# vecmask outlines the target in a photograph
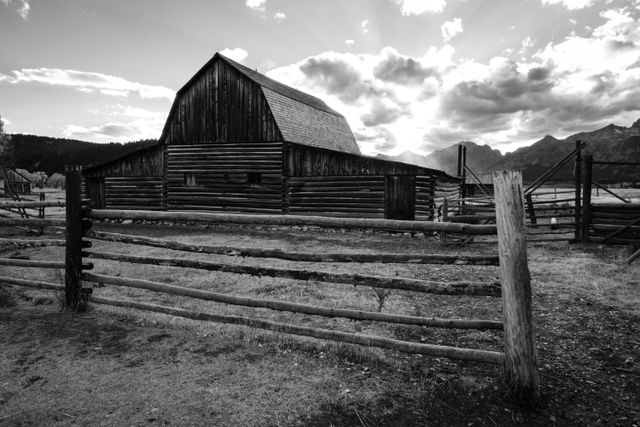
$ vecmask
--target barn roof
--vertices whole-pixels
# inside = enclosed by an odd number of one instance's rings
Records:
[[[283,84],[232,60],[217,52],[177,93],[175,101],[168,118],[160,140],[162,144],[167,137],[170,123],[175,113],[177,102],[183,93],[187,90],[212,66],[215,61],[224,61],[246,77],[260,86],[279,129],[285,141],[356,154],[361,154],[352,132],[345,118],[339,113],[328,106],[325,102],[318,98]]]

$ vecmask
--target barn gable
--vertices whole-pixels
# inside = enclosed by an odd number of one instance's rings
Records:
[[[278,141],[291,142],[355,154],[360,154],[357,144],[346,119],[319,99],[287,86],[216,53],[213,57],[177,94],[160,141],[166,144],[181,144],[254,141]]]

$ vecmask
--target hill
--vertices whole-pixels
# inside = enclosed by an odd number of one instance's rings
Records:
[[[87,167],[108,161],[142,148],[155,144],[156,140],[145,140],[127,143],[115,143],[101,144],[69,139],[47,137],[24,134],[11,134],[12,163],[11,167],[25,169],[32,172],[43,171],[49,176],[54,173],[64,173],[64,166],[70,164],[75,164]]]

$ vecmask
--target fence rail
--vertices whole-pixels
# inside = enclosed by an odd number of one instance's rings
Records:
[[[80,196],[80,168],[72,167],[67,170],[66,221],[47,221],[48,225],[66,224],[65,262],[0,258],[0,264],[19,267],[65,269],[65,286],[44,282],[0,276],[0,283],[65,292],[65,304],[70,309],[77,309],[87,302],[135,309],[194,319],[241,325],[284,333],[389,349],[432,356],[499,364],[505,368],[506,384],[511,393],[533,400],[539,398],[534,336],[531,320],[531,293],[524,242],[521,234],[524,229],[521,180],[519,173],[494,173],[494,184],[496,195],[496,225],[296,216],[292,215],[256,215],[99,210],[89,210]],[[92,229],[92,221],[104,219],[210,223],[259,224],[286,226],[298,225],[402,231],[429,231],[461,233],[471,235],[498,235],[499,256],[374,254],[320,254],[206,245],[197,245],[147,237],[97,231]],[[333,307],[239,296],[136,278],[119,277],[93,271],[97,266],[109,269],[110,262],[122,262],[291,279],[450,295],[502,297],[503,321],[484,319],[449,319],[365,311],[351,308]],[[504,352],[419,343],[363,334],[282,323],[253,317],[196,311],[141,302],[107,298],[93,294],[92,289],[82,287],[83,280],[87,283],[99,283],[210,301],[223,304],[321,316],[419,326],[463,329],[502,330],[504,334]],[[93,244],[82,237],[91,239],[200,253],[285,259],[289,261],[324,262],[406,262],[436,264],[499,265],[501,281],[488,283],[468,281],[443,282],[401,277],[389,277],[264,266],[240,265],[190,259],[128,255],[97,250],[85,251]],[[25,239],[5,239],[5,243],[15,245],[40,246]],[[61,245],[61,241],[50,240],[46,245]]]

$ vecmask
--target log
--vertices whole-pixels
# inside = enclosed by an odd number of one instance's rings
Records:
[[[525,217],[521,172],[517,171],[501,171],[493,174],[496,204],[498,243],[502,291],[505,353],[504,365],[507,387],[516,398],[535,403],[540,397],[538,381],[537,358],[535,343],[535,334],[532,319],[530,273],[528,268]]]
[[[27,267],[49,268],[54,269],[65,269],[65,263],[56,261],[34,260],[29,260],[9,258],[0,258],[0,265],[6,266]]]
[[[202,290],[137,279],[131,279],[91,273],[84,273],[83,280],[147,290],[157,292],[195,298],[227,304],[249,307],[266,308],[278,311],[285,311],[333,318],[337,317],[358,320],[367,320],[401,324],[462,329],[502,329],[502,323],[498,321],[486,320],[446,319],[430,318],[372,312],[349,309],[316,306],[296,303],[242,297]]]
[[[11,208],[30,208],[53,207],[64,207],[65,205],[64,201],[51,201],[47,202],[37,201],[32,202],[18,201],[13,201],[9,202],[5,201],[0,201],[0,209]]]
[[[82,262],[82,237],[83,227],[82,223],[83,219],[82,198],[82,166],[71,165],[65,167],[66,208],[65,257],[65,309],[74,311],[82,308],[82,303],[80,293],[81,286]]]
[[[289,269],[285,268],[238,265],[184,259],[138,256],[110,253],[90,252],[89,257],[95,259],[102,259],[114,261],[197,269],[237,274],[284,278],[307,281],[312,280],[330,283],[349,284],[356,286],[364,286],[446,295],[491,296],[500,297],[500,284],[496,282],[491,283],[460,281],[456,282],[441,282],[407,278],[395,277],[390,278],[379,276],[345,273],[336,273]]]
[[[9,285],[26,287],[40,289],[59,291],[64,291],[65,287],[62,285],[43,281],[39,281],[28,279],[21,279],[10,277],[4,276],[0,276],[0,283],[8,284]]]
[[[90,295],[88,300],[94,303],[122,307],[131,308],[197,320],[238,325],[293,335],[304,336],[333,341],[343,342],[371,347],[377,347],[399,351],[407,353],[420,354],[436,357],[445,357],[458,360],[475,361],[494,364],[501,364],[504,356],[499,352],[426,344],[413,343],[376,336],[352,333],[323,329],[273,322],[249,317],[217,314],[200,312],[151,304],[104,298]]]
[[[65,227],[65,220],[59,219],[51,219],[29,218],[0,218],[0,226],[27,226],[36,227],[59,226]]]
[[[445,232],[475,235],[491,235],[496,233],[496,225],[474,225],[458,223],[447,223],[412,221],[381,219],[339,218],[315,216],[280,215],[262,215],[186,212],[154,212],[139,210],[124,211],[120,210],[108,210],[93,210],[88,214],[90,218],[101,220],[110,219],[164,221],[179,221],[213,223],[229,223],[259,225],[286,226],[317,226],[355,229],[377,229],[410,232]]]
[[[347,262],[370,263],[405,263],[428,264],[489,265],[498,265],[498,257],[493,255],[456,255],[434,254],[394,254],[390,253],[382,254],[317,253],[293,252],[277,249],[266,249],[192,244],[169,240],[115,233],[88,230],[83,234],[87,237],[105,241],[142,245],[191,252],[234,256],[268,258],[273,258],[294,261],[317,262]]]
[[[16,247],[36,247],[59,246],[65,246],[65,240],[59,239],[16,239],[0,238],[0,245],[8,245]]]

